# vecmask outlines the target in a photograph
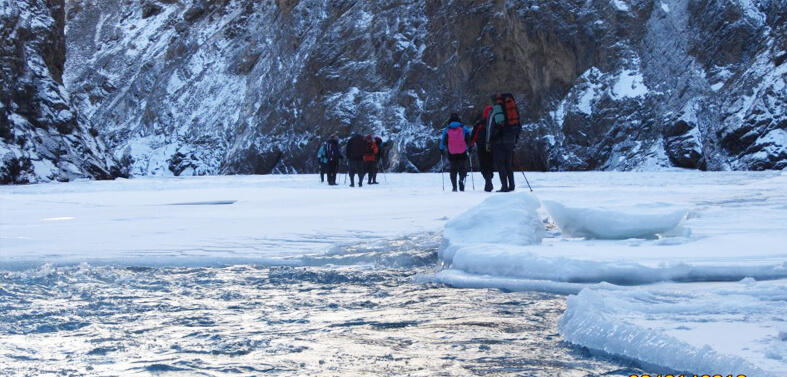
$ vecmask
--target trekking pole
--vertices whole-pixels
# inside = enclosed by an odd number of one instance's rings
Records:
[[[441,168],[442,186],[444,192],[445,190],[445,184],[444,173],[443,156],[442,151],[441,154]]]
[[[473,191],[475,191],[474,178],[473,171],[472,156],[469,152],[469,149],[467,153],[467,154],[470,166],[470,172]]]
[[[345,171],[344,176],[344,183],[346,186],[347,178],[347,173],[348,175],[347,171],[349,170],[349,159],[348,161],[347,170]]]
[[[530,191],[533,192],[533,190],[529,183],[528,179],[527,179],[525,174],[524,171],[524,167],[522,171],[521,171]],[[513,155],[516,157],[516,154]]]
[[[533,190],[529,183],[529,181],[528,181],[524,172],[524,171],[525,170],[521,171],[526,182],[531,192],[533,192]]]
[[[382,171],[386,185],[388,183],[387,181],[387,177],[385,173],[385,169],[386,165],[384,160],[385,159],[381,158],[382,165]]]

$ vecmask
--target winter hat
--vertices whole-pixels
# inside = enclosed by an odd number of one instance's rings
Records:
[[[452,113],[450,117],[449,122],[460,122],[461,124],[461,119],[458,113]]]

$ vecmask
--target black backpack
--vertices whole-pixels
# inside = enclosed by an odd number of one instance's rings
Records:
[[[347,146],[347,158],[350,160],[362,160],[364,154],[366,150],[366,143],[363,137],[359,134],[356,134],[349,139]]]
[[[329,161],[330,160],[338,159],[341,157],[339,151],[338,142],[334,141],[329,141],[326,143],[325,150],[325,157],[327,157]]]

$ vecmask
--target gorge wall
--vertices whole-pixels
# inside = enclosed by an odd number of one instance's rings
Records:
[[[525,123],[515,159],[518,168],[540,170],[654,170],[675,167],[717,170],[740,169],[783,169],[787,164],[787,36],[787,5],[784,0],[508,0],[479,1],[341,0],[209,1],[149,0],[66,0],[66,59],[62,77],[79,127],[89,124],[117,161],[133,175],[174,175],[297,173],[317,171],[314,154],[320,142],[333,133],[345,141],[352,133],[373,133],[390,142],[385,165],[394,171],[432,171],[439,169],[438,134],[451,112],[459,112],[470,125],[494,92],[510,92],[516,95]]]

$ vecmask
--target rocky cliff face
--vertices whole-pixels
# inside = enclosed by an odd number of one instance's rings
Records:
[[[451,112],[458,111],[469,124],[495,92],[514,92],[526,122],[515,159],[518,167],[543,170],[656,169],[674,166],[706,169],[783,169],[787,164],[785,9],[785,0],[609,0],[523,1],[297,0],[256,1],[248,0],[68,0],[66,85],[82,115],[96,127],[114,152],[135,174],[195,174],[297,172],[315,171],[314,151],[326,136],[335,133],[345,140],[354,132],[379,134],[391,144],[386,164],[398,171],[430,171],[438,167],[437,134]]]
[[[122,175],[122,171],[101,142],[95,138],[97,131],[85,126],[71,106],[69,96],[62,81],[66,52],[64,28],[65,24],[65,8],[64,1],[25,0],[20,2],[3,0],[0,4],[0,101],[0,183],[27,183],[56,180],[68,180],[80,177],[102,179]]]

